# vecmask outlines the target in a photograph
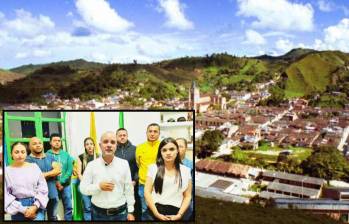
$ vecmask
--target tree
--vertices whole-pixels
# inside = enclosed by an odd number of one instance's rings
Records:
[[[283,90],[276,86],[272,86],[269,91],[271,95],[267,100],[267,105],[271,106],[274,105],[276,106],[284,102],[285,94]]]
[[[232,158],[234,162],[240,163],[244,163],[248,160],[248,156],[239,148],[241,147],[234,147],[233,149]]]
[[[200,148],[196,149],[198,158],[204,158],[208,157],[212,155],[215,150],[216,152],[218,148],[221,144],[224,138],[224,135],[218,130],[206,130],[201,139],[200,142],[195,142],[199,144],[198,147]]]
[[[329,181],[333,179],[344,180],[348,180],[349,174],[349,165],[342,154],[334,147],[324,146],[314,150],[312,154],[306,160],[302,162],[301,166],[306,174],[316,177],[323,178]]]

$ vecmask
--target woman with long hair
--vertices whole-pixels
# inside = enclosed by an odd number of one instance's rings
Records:
[[[87,166],[87,164],[97,158],[97,155],[95,151],[95,145],[94,140],[90,137],[88,137],[84,139],[84,153],[80,155],[79,154],[78,165],[78,177],[81,182],[81,178],[82,179],[84,171]],[[83,213],[84,221],[90,221],[91,219],[91,196],[89,196],[81,194],[82,195],[83,205]]]
[[[156,163],[149,166],[145,187],[144,195],[148,207],[149,219],[154,219],[164,221],[170,221],[181,220],[183,215],[188,208],[191,200],[192,185],[190,169],[181,164],[181,160],[179,152],[179,148],[177,142],[172,138],[166,138],[160,142]]]
[[[27,146],[19,142],[15,142],[11,147],[11,155],[14,162],[9,166],[5,167],[5,203],[4,208],[7,213],[11,215],[11,221],[24,220],[44,220],[45,216],[45,212],[44,211],[48,202],[48,187],[45,179],[38,165],[34,163],[25,162],[27,155]]]

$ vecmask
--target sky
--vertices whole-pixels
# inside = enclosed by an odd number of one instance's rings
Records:
[[[0,68],[7,69],[30,63],[36,64],[77,59],[81,58],[90,61],[109,63],[128,63],[136,60],[140,63],[150,63],[168,59],[189,56],[204,56],[208,54],[226,52],[233,55],[242,56],[253,56],[265,54],[272,55],[281,55],[294,48],[310,48],[318,50],[340,50],[344,52],[349,52],[349,0],[48,0],[0,0]]]

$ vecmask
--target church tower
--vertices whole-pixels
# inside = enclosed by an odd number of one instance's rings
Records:
[[[198,87],[197,86],[195,81],[192,81],[192,83],[191,87],[189,91],[189,108],[192,109],[196,110],[197,108],[196,104],[199,103],[200,97],[200,91]]]

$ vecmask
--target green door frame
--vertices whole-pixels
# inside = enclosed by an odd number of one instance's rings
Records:
[[[44,138],[42,128],[42,123],[45,122],[58,122],[62,123],[62,135],[63,147],[65,150],[69,147],[68,146],[66,139],[66,112],[61,112],[61,118],[50,118],[42,117],[42,113],[41,111],[39,112],[34,112],[34,117],[13,116],[9,115],[8,116],[8,112],[4,112],[4,135],[6,144],[6,148],[7,152],[7,164],[11,164],[12,163],[11,152],[11,145],[12,143],[17,141],[24,142],[29,142],[29,138],[11,138],[9,134],[10,133],[9,126],[9,120],[27,121],[31,121],[35,122],[35,129],[36,137],[40,138],[43,142],[49,141],[49,138]]]

